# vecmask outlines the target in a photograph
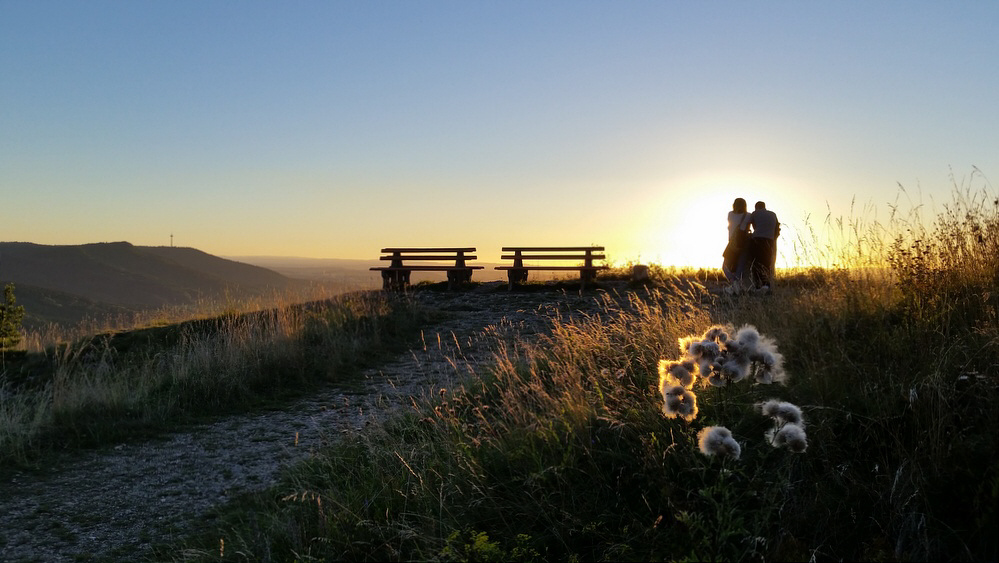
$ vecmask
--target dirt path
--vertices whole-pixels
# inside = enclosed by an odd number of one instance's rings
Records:
[[[273,485],[281,468],[303,459],[324,442],[364,428],[371,421],[410,404],[411,398],[459,384],[471,369],[490,358],[495,334],[514,331],[523,339],[547,332],[551,310],[571,315],[597,310],[594,295],[581,296],[550,292],[508,294],[502,291],[443,294],[426,292],[417,298],[452,313],[452,318],[425,330],[422,344],[364,374],[364,388],[350,392],[332,387],[298,402],[286,410],[230,416],[151,441],[118,445],[104,450],[77,453],[38,474],[19,473],[0,485],[0,561],[134,561],[144,558],[152,544],[166,542],[185,534],[196,519],[232,496]]]

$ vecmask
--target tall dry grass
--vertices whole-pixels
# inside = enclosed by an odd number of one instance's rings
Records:
[[[285,395],[299,394],[320,383],[349,376],[358,367],[376,359],[414,335],[427,316],[409,300],[370,292],[343,295],[325,300],[246,313],[231,311],[212,317],[155,327],[102,334],[59,345],[28,356],[19,364],[5,364],[0,383],[0,463],[26,463],[51,448],[95,445],[163,428],[199,416],[242,409]]]
[[[574,322],[553,316],[551,335],[539,342],[516,338],[498,339],[493,363],[473,375],[464,386],[415,404],[413,413],[332,447],[290,472],[277,488],[241,502],[185,549],[162,553],[177,560],[441,560],[445,561],[716,560],[994,560],[999,554],[995,533],[999,500],[999,457],[995,435],[999,400],[997,260],[999,247],[999,200],[977,172],[969,185],[955,185],[954,202],[925,226],[896,212],[886,225],[846,220],[848,243],[827,267],[781,272],[779,290],[770,296],[711,293],[698,283],[675,284],[662,275],[663,288],[602,297],[602,312]],[[680,357],[679,340],[717,324],[739,327],[750,323],[778,344],[789,378],[785,386],[740,383],[696,387],[698,413],[692,419],[665,417],[656,368],[660,360]],[[803,413],[808,445],[804,452],[772,447],[773,420],[757,406],[771,398],[792,403]],[[740,447],[739,459],[700,453],[697,435],[713,426],[725,426]]]

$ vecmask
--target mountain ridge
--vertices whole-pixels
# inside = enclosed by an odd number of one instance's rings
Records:
[[[306,287],[310,282],[291,278],[266,268],[222,258],[190,247],[144,247],[122,241],[74,245],[45,245],[27,242],[0,242],[0,284],[14,283],[18,303],[25,307],[25,325],[78,322],[88,316],[152,310],[165,307],[190,306],[204,300],[254,297]]]

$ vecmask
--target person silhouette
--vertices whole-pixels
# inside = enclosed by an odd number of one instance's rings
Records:
[[[780,224],[775,213],[766,208],[765,202],[758,200],[750,217],[750,225],[752,229],[750,244],[751,275],[753,288],[770,292],[774,284],[774,274],[776,254],[776,241],[780,231]]]
[[[741,288],[746,266],[749,256],[749,235],[747,230],[749,225],[751,216],[747,211],[747,204],[744,198],[736,198],[733,203],[732,210],[728,214],[728,242],[723,253],[723,272],[730,285],[729,287],[736,291]]]

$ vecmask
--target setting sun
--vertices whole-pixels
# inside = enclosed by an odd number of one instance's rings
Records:
[[[645,261],[684,268],[721,268],[722,253],[727,243],[727,214],[731,211],[734,198],[741,197],[745,199],[751,212],[756,201],[766,201],[767,207],[776,210],[781,221],[782,239],[788,240],[787,233],[794,232],[789,220],[796,207],[770,204],[769,196],[779,193],[772,183],[764,188],[764,183],[723,179],[695,179],[682,186],[673,186],[662,191],[663,195],[650,202],[645,212],[644,228],[641,233],[635,235],[635,245],[642,250],[640,258]],[[784,264],[779,253],[783,250],[779,246],[778,265]]]

